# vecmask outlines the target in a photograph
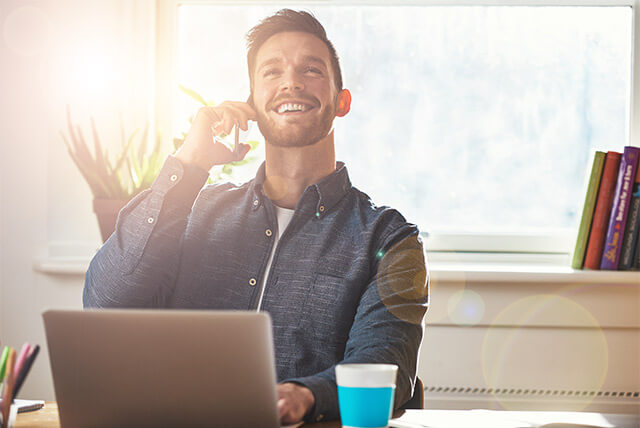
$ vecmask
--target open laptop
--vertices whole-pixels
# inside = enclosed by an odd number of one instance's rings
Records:
[[[43,314],[56,396],[62,428],[89,427],[201,426],[242,427],[279,427],[271,321],[266,313],[230,311],[107,310],[68,311],[50,309]]]

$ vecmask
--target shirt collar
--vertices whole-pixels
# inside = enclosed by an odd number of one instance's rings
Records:
[[[346,165],[342,162],[338,161],[336,164],[336,170],[328,176],[318,182],[307,187],[303,193],[301,200],[306,198],[309,193],[315,195],[315,213],[316,217],[321,218],[328,213],[335,204],[351,189],[352,185],[348,173]],[[265,164],[263,161],[257,172],[253,185],[253,210],[257,209],[261,205],[263,198],[267,197],[263,193],[263,185],[266,178],[265,169]]]

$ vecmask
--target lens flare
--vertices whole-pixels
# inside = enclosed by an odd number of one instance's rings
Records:
[[[467,275],[464,270],[456,269],[455,267],[464,265],[465,260],[456,253],[450,253],[450,259],[443,263],[439,264],[439,272],[430,276],[430,306],[426,318],[428,324],[440,322],[449,322],[451,304],[455,301],[456,296],[462,296],[467,287]],[[452,265],[453,269],[447,267]]]
[[[493,390],[519,389],[600,391],[607,374],[609,358],[608,344],[601,328],[594,316],[581,305],[565,297],[551,294],[530,296],[515,302],[507,307],[494,319],[485,336],[482,348],[482,368],[487,386]],[[566,403],[575,411],[584,410],[596,395],[587,394],[573,397]],[[501,395],[495,397],[505,409],[516,410],[513,402]]]
[[[5,19],[3,35],[6,43],[9,48],[18,55],[27,56],[33,56],[43,51],[47,46],[51,37],[51,26],[48,18],[42,10],[36,7],[30,6],[23,6],[15,9],[9,13]]]
[[[412,236],[400,241],[383,254],[378,267],[377,278],[378,291],[383,303],[390,312],[399,319],[415,324],[421,324],[425,315],[428,296],[428,281],[424,255],[418,236]]]
[[[450,320],[454,323],[464,326],[471,326],[479,323],[483,318],[485,311],[485,306],[484,301],[478,293],[469,289],[456,291],[449,299],[447,307]]]

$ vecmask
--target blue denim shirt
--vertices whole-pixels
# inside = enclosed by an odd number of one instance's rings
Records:
[[[422,323],[428,302],[428,277],[422,246],[417,227],[409,223],[394,209],[375,206],[367,196],[352,186],[345,166],[339,163],[336,171],[321,181],[306,188],[297,205],[291,222],[280,238],[265,287],[261,310],[268,312],[272,319],[278,382],[295,382],[306,386],[314,393],[316,404],[306,420],[337,419],[338,411],[334,366],[341,362],[387,362],[399,365],[395,403],[397,408],[410,398],[415,380],[418,351],[422,336]],[[272,232],[277,224],[274,206],[261,190],[265,177],[263,164],[254,180],[239,186],[229,183],[203,186],[208,176],[204,171],[169,157],[151,188],[138,195],[120,212],[115,232],[94,257],[87,272],[83,298],[85,307],[140,307],[245,310],[257,308],[260,292],[259,288],[276,234]]]

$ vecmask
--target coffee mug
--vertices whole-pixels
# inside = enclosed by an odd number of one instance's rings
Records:
[[[393,409],[395,388],[396,388],[397,365],[391,364],[341,364],[336,366],[336,378],[341,422],[344,428],[387,428]]]

